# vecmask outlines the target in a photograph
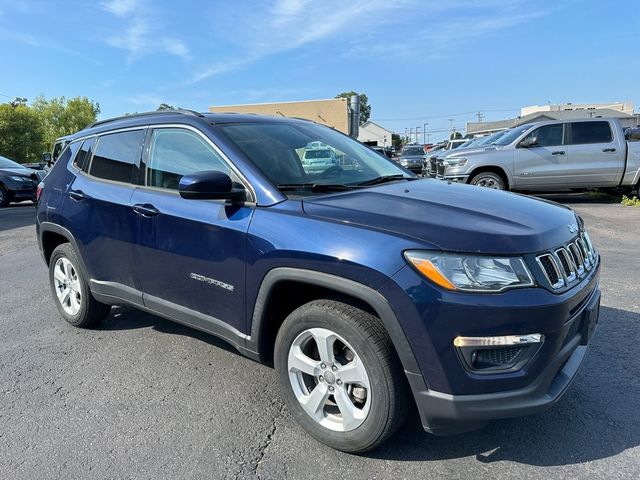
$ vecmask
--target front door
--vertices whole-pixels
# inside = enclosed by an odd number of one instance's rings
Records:
[[[244,311],[246,236],[253,210],[251,206],[229,204],[221,200],[190,200],[182,198],[178,192],[178,183],[182,176],[200,171],[221,170],[235,178],[232,169],[210,140],[198,131],[184,127],[155,127],[150,135],[142,183],[133,194],[131,204],[138,217],[137,237],[135,254],[145,306],[200,328],[219,331],[228,325],[234,330],[242,332],[246,329]]]
[[[530,132],[518,145],[514,157],[514,187],[518,189],[531,189],[557,188],[566,185],[566,171],[568,155],[567,148],[564,144],[564,124],[552,124],[539,127]],[[534,141],[528,147],[524,148],[523,143]]]

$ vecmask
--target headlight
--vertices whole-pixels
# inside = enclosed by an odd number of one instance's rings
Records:
[[[10,176],[11,179],[18,182],[30,182],[32,181],[28,178],[19,176]]]
[[[467,158],[459,157],[458,158],[444,159],[444,161],[443,162],[445,166],[449,166],[464,167],[467,163]]]
[[[534,286],[534,281],[523,259],[519,257],[491,257],[485,256],[448,254],[435,252],[421,251],[407,251],[404,255],[408,262],[422,274],[434,283],[449,290],[472,292],[498,292],[512,288]]]

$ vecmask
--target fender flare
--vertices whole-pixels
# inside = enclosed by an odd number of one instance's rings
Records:
[[[283,281],[292,281],[314,285],[342,292],[360,300],[370,305],[382,321],[385,328],[390,337],[405,371],[413,374],[422,375],[407,338],[394,312],[384,296],[377,291],[367,286],[349,279],[326,273],[310,270],[287,267],[277,267],[268,272],[262,282],[257,297],[252,317],[251,334],[247,342],[251,344],[250,349],[255,351],[259,348],[261,337],[266,334],[268,321],[266,310],[270,295],[275,285]]]
[[[44,260],[48,265],[48,260],[45,256],[43,239],[46,232],[51,232],[62,236],[71,244],[77,256],[80,263],[79,267],[85,279],[89,282],[90,277],[83,258],[78,247],[77,241],[72,233],[65,228],[55,223],[44,221],[39,224],[38,229],[38,238],[40,250]]]

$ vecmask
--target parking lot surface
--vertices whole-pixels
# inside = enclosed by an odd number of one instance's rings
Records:
[[[640,210],[588,196],[547,196],[573,207],[585,220],[592,238],[603,259],[601,282],[603,292],[600,324],[582,369],[572,387],[554,409],[536,416],[495,422],[479,431],[452,437],[435,437],[424,433],[415,415],[383,447],[359,457],[335,451],[312,440],[294,423],[283,403],[273,370],[243,357],[218,339],[130,308],[114,308],[106,323],[93,330],[74,329],[60,318],[51,297],[45,266],[39,254],[33,226],[34,206],[27,204],[0,210],[0,478],[173,478],[413,478],[625,478],[640,479],[640,251]]]

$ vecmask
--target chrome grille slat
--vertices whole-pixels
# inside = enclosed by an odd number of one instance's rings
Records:
[[[557,290],[576,282],[581,278],[596,265],[597,255],[589,237],[586,232],[581,232],[573,241],[554,250],[537,256],[536,260],[552,289]]]

